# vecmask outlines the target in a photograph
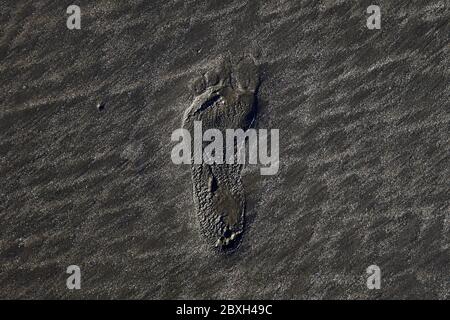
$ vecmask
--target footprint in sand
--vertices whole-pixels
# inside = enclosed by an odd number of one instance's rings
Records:
[[[245,57],[234,64],[228,60],[222,59],[212,64],[204,75],[194,80],[191,86],[195,96],[192,104],[185,112],[183,120],[183,127],[193,133],[194,121],[202,121],[203,131],[214,128],[220,130],[225,134],[225,129],[249,129],[255,120],[256,112],[256,93],[259,83],[258,70],[252,57]],[[241,178],[241,172],[242,166],[238,164],[193,164],[191,168],[195,208],[200,224],[201,230],[209,243],[222,252],[230,252],[236,249],[240,243],[244,230],[245,196]]]

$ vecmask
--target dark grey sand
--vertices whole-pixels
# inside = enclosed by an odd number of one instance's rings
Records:
[[[450,295],[450,97],[450,5],[448,1],[375,1],[382,7],[382,30],[367,30],[366,9],[373,1],[76,1],[82,9],[82,30],[73,32],[66,28],[66,8],[74,1],[5,1],[0,4],[0,298],[106,298],[159,299],[163,298],[366,299],[448,299]],[[175,166],[170,159],[172,131],[180,127],[183,114],[194,98],[187,86],[203,67],[222,53],[234,57],[246,52],[255,56],[260,66],[262,80],[258,95],[258,128],[280,128],[280,172],[274,176],[260,176],[258,166],[248,166],[241,172],[246,198],[246,230],[239,249],[232,255],[217,254],[201,236],[194,211],[190,166]],[[66,288],[66,267],[72,264],[82,267],[82,290],[71,291]],[[382,268],[381,290],[366,289],[366,268],[373,263]]]

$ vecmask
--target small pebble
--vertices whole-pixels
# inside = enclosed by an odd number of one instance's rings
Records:
[[[99,111],[101,111],[105,109],[105,104],[103,103],[98,103],[97,106],[96,106]]]

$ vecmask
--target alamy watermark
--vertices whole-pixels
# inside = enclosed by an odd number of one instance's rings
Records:
[[[81,10],[79,6],[75,5],[71,5],[67,8],[66,12],[70,15],[67,19],[67,23],[66,24],[68,29],[71,30],[75,30],[73,29],[80,30],[81,28]]]
[[[372,30],[377,29],[377,30],[381,29],[381,10],[379,6],[377,5],[370,5],[367,9],[367,14],[371,14],[367,19],[366,25],[369,30]]]
[[[367,288],[371,290],[376,289],[380,289],[381,287],[381,269],[376,265],[370,265],[366,270],[367,274],[371,275],[367,278]]]
[[[71,265],[67,267],[66,273],[71,275],[67,278],[66,283],[66,285],[69,290],[74,290],[74,289],[78,290],[81,289],[81,270],[79,266],[75,265]]]
[[[81,30],[81,8],[77,5],[71,5],[67,7],[66,13],[70,15],[67,19],[66,25],[69,30]],[[369,30],[377,30],[381,29],[381,11],[380,6],[376,5],[371,5],[366,9],[366,13],[371,15],[367,18],[366,25]]]
[[[194,132],[192,137],[190,132],[186,129],[181,128],[174,131],[171,137],[171,141],[179,143],[172,148],[171,158],[174,164],[259,164],[266,166],[260,169],[261,175],[274,175],[278,172],[279,166],[279,129],[270,129],[270,154],[268,149],[269,131],[266,129],[249,129],[245,131],[242,129],[225,129],[225,139],[220,129],[209,129],[203,132],[201,121],[194,121]],[[245,150],[248,149],[248,157]],[[205,146],[204,147],[204,143],[209,143]],[[245,147],[247,142],[248,148]]]

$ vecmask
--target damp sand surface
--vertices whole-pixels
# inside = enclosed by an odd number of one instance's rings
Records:
[[[196,299],[200,298],[297,299],[449,298],[449,108],[449,9],[446,1],[377,1],[382,9],[382,30],[367,30],[366,23],[368,1],[77,1],[82,10],[82,30],[72,32],[66,28],[66,3],[48,0],[26,1],[1,1],[0,22],[0,298],[57,298]],[[280,129],[280,169],[277,175],[261,177],[258,166],[245,166],[239,174],[245,197],[245,231],[238,249],[230,255],[217,254],[199,230],[190,165],[176,166],[171,161],[171,133],[181,126],[184,113],[199,94],[191,90],[191,82],[222,54],[235,58],[247,53],[256,58],[260,71],[256,128]],[[82,289],[75,292],[66,289],[66,267],[73,264],[81,266]],[[374,263],[381,268],[383,290],[366,290],[366,268]],[[231,211],[239,211],[232,201],[222,200]]]

